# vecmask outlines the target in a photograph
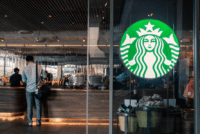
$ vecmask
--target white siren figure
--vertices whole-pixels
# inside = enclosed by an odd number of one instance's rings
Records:
[[[153,78],[161,76],[166,73],[167,70],[164,69],[163,64],[170,65],[171,63],[171,61],[166,58],[166,56],[163,51],[164,45],[164,43],[162,39],[158,37],[162,34],[162,31],[158,32],[159,30],[159,28],[155,30],[153,30],[153,26],[149,21],[148,25],[145,25],[147,29],[146,30],[140,29],[140,31],[137,31],[138,35],[140,36],[136,41],[136,53],[131,61],[129,61],[129,65],[134,66],[137,62],[137,66],[135,70],[134,69],[134,74],[147,78]],[[129,40],[131,40],[130,36],[129,38],[128,36]],[[136,39],[135,37],[134,40]]]

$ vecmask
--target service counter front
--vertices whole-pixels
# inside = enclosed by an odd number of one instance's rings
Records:
[[[26,105],[25,88],[23,87],[15,87],[4,86],[0,87],[0,112],[3,113],[17,113],[26,111]]]
[[[42,118],[65,118],[86,119],[86,98],[87,90],[81,89],[67,89],[57,88],[53,87],[55,88],[51,88],[51,92],[50,96],[48,96],[46,100],[41,102],[41,108],[42,106],[41,115]],[[7,113],[26,112],[26,104],[25,87],[5,87],[1,86],[0,89],[0,113]],[[89,119],[109,119],[109,90],[89,90],[89,97],[88,106]],[[117,120],[117,110],[120,105],[124,103],[124,99],[130,98],[130,94],[128,90],[114,90],[113,106],[113,118]],[[142,89],[138,91],[138,98],[145,95],[152,95],[155,93],[160,94],[165,99],[167,93],[166,89]],[[172,90],[169,90],[169,98],[173,97],[172,96]],[[36,117],[35,109],[33,109],[33,117]]]

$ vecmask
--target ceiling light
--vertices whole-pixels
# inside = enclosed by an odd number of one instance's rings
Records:
[[[98,15],[95,16],[98,17]]]
[[[99,46],[107,46],[105,45],[96,45]]]
[[[0,48],[1,47],[5,46],[5,44],[0,44]]]
[[[0,38],[1,42],[5,41],[4,40],[4,38]]]
[[[25,45],[21,44],[7,44],[8,47],[23,47]]]
[[[74,47],[75,46],[83,46],[81,45],[64,45],[65,47],[70,46]]]
[[[105,47],[107,45],[82,45],[85,47],[89,46],[90,47],[95,47],[97,46],[101,47]]]
[[[107,6],[107,3],[105,3],[105,6]]]
[[[85,42],[85,39],[83,39],[83,42]]]
[[[50,15],[47,17],[51,18],[53,16]]]
[[[52,45],[47,45],[47,47],[63,47],[63,45],[55,44],[56,45],[50,44]]]
[[[104,17],[103,18],[104,20]]]
[[[7,17],[7,15],[4,16]]]
[[[36,44],[38,45],[24,45],[27,47],[45,47],[45,45],[40,45]]]
[[[153,13],[149,14],[148,13],[148,17],[152,17],[153,15]]]
[[[44,22],[41,22],[41,24],[44,24]]]

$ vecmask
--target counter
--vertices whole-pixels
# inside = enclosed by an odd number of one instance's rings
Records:
[[[6,87],[0,87],[0,112],[13,113],[22,112],[26,111],[26,105],[25,88],[23,87],[8,87],[4,86]]]
[[[41,117],[44,118],[68,118],[85,119],[86,117],[86,90],[80,89],[67,89],[57,88],[53,87],[55,88],[51,88],[51,94],[45,101],[41,102],[42,108],[41,113]],[[9,113],[14,112],[25,112],[26,110],[26,105],[25,88],[23,87],[0,87],[0,112],[5,112]],[[89,116],[88,114],[89,119],[109,119],[109,90],[103,90],[105,91],[97,90],[89,90]],[[116,119],[117,117],[117,110],[120,105],[124,103],[124,99],[128,99],[130,95],[129,96],[129,91],[125,90],[114,90],[113,103],[113,118]],[[33,117],[36,117],[36,113],[34,108],[33,113]],[[159,90],[160,93],[161,91],[164,95],[165,94],[165,90]],[[143,90],[139,90],[138,95],[143,94],[139,91],[144,92]],[[172,92],[172,90],[169,91]],[[157,92],[158,94],[158,89]]]
[[[47,99],[46,101],[42,102],[42,117],[45,118],[72,118],[85,119],[86,117],[86,95],[87,91],[82,89],[57,89],[53,88],[55,89],[51,89],[51,94]],[[97,90],[89,90],[89,110],[88,108],[89,116],[88,114],[89,119],[109,119],[109,90],[103,90],[105,91]],[[123,103],[126,96],[126,95],[123,97],[119,98],[114,97],[114,105],[113,109],[114,119],[118,118],[116,112],[119,106]],[[35,114],[35,110],[34,115],[36,118]]]

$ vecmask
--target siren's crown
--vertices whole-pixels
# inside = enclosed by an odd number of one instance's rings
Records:
[[[158,28],[154,30],[153,29],[154,25],[152,25],[149,21],[148,25],[145,25],[146,29],[146,30],[140,28],[139,27],[140,31],[135,31],[137,32],[139,36],[147,35],[147,34],[160,36],[161,35],[163,31],[160,31],[159,33],[159,29],[161,28]]]

